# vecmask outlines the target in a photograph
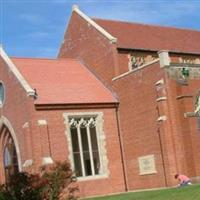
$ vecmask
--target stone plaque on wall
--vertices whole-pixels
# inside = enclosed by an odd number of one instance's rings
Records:
[[[155,165],[155,159],[154,155],[146,155],[148,156],[143,156],[138,158],[139,168],[139,174],[142,175],[157,173]]]

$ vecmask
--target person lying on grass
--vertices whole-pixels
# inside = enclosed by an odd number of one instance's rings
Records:
[[[175,175],[175,179],[178,179],[179,183],[178,187],[179,186],[181,187],[184,186],[191,185],[192,184],[190,179],[185,175],[181,175],[177,174]]]

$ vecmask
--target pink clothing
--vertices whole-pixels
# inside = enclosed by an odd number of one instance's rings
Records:
[[[187,176],[183,175],[179,175],[178,177],[178,181],[179,179],[180,183],[184,183],[190,181],[190,180]]]

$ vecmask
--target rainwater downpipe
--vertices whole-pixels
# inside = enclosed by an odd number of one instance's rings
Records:
[[[120,105],[117,105],[116,110],[117,127],[118,131],[119,141],[120,149],[122,164],[123,171],[124,183],[125,187],[125,191],[128,191],[129,190],[128,187],[127,175],[126,170],[125,164],[124,151],[123,142],[122,142],[123,140],[121,134],[120,122],[119,117],[119,113],[118,106]]]

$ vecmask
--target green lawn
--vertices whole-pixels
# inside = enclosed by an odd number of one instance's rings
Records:
[[[177,188],[160,190],[149,191],[139,192],[133,192],[110,196],[105,197],[91,198],[87,199],[90,200],[200,200],[200,185],[191,185],[193,186],[189,186],[181,188]]]

